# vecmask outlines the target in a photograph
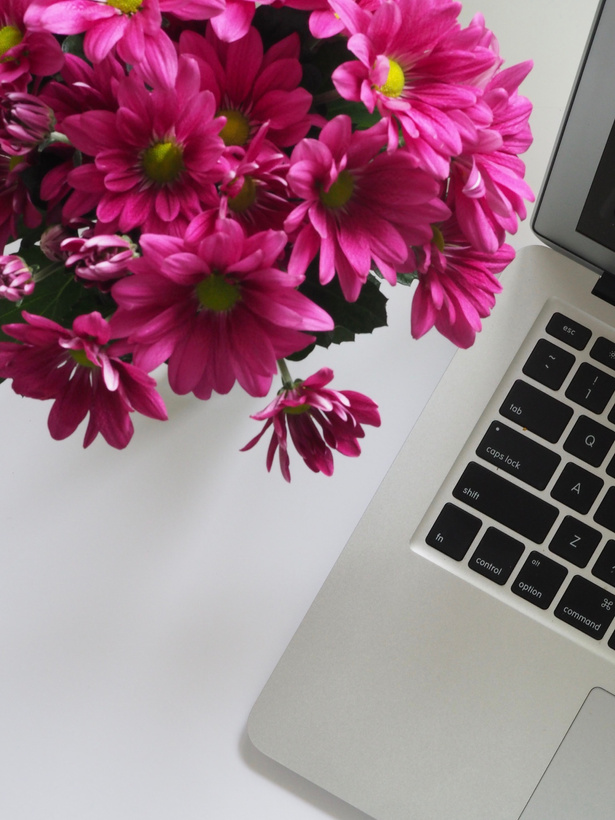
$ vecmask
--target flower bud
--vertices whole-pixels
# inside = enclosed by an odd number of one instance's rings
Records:
[[[17,302],[29,295],[33,292],[35,285],[32,275],[32,271],[20,256],[12,255],[0,255],[0,299],[5,299],[12,302]]]
[[[61,251],[68,254],[65,263],[67,267],[75,266],[75,276],[84,281],[94,283],[99,286],[112,283],[128,274],[127,264],[136,254],[135,245],[126,237],[115,235],[91,235],[89,230],[81,236],[69,238],[61,242]]]
[[[0,147],[9,155],[20,155],[28,152],[45,141],[49,136],[55,124],[55,118],[52,109],[35,96],[24,92],[10,92],[3,97],[0,106]]]

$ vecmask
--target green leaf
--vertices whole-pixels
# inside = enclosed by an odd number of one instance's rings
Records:
[[[402,285],[409,286],[413,284],[418,278],[418,273],[397,273],[397,282]]]
[[[359,295],[358,299],[354,302],[347,301],[336,278],[326,285],[319,284],[317,265],[313,264],[308,270],[305,281],[298,289],[328,313],[336,324],[332,331],[316,333],[317,344],[324,347],[354,340],[356,334],[373,332],[376,328],[386,326],[387,322],[386,304],[387,298],[382,294],[378,280],[370,274]]]

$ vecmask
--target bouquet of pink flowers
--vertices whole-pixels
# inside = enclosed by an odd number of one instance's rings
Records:
[[[277,452],[283,474],[289,480],[289,439],[311,470],[333,473],[332,451],[357,456],[364,426],[381,423],[375,402],[360,393],[329,388],[334,373],[326,367],[303,380],[291,378],[288,362],[303,359],[314,347],[347,341],[386,324],[386,289],[397,284],[414,286],[410,332],[418,338],[433,326],[462,348],[471,345],[500,288],[496,276],[514,257],[504,239],[526,215],[524,201],[532,199],[519,155],[530,145],[529,103],[517,90],[532,64],[503,67],[496,39],[479,14],[465,28],[459,23],[460,4],[449,0],[131,0],[0,0],[0,287],[0,373],[21,396],[52,400],[48,429],[55,440],[70,436],[87,416],[84,447],[100,433],[111,446],[123,449],[133,436],[132,412],[163,420],[168,416],[151,373],[165,362],[171,390],[204,399],[229,392],[236,382],[253,397],[266,397],[279,371],[282,385],[274,400],[253,418],[266,422],[247,450],[269,429],[268,469]]]

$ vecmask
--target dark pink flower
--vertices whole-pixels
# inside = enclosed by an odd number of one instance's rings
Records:
[[[496,274],[501,272],[514,258],[514,251],[509,245],[503,245],[495,252],[484,252],[471,246],[455,221],[453,218],[439,228],[434,228],[434,240],[417,252],[418,286],[413,296],[411,316],[411,328],[413,337],[418,338],[434,327],[447,338],[462,349],[471,346],[482,326],[481,320],[489,315],[495,303],[495,295],[502,289]]]
[[[325,387],[333,380],[333,372],[328,368],[323,368],[303,381],[298,380],[282,388],[272,403],[251,418],[266,422],[261,432],[244,447],[244,451],[254,447],[269,429],[273,428],[267,456],[267,470],[271,469],[276,452],[279,451],[279,461],[283,477],[290,482],[288,444],[288,433],[298,453],[312,471],[332,475],[334,468],[332,449],[344,455],[357,457],[360,453],[359,439],[364,437],[363,424],[380,427],[380,416],[375,403],[365,395],[354,391],[336,391]]]
[[[32,275],[32,271],[20,256],[12,255],[0,255],[0,299],[5,299],[12,302],[18,302],[33,292],[35,285]]]
[[[61,69],[64,57],[59,42],[49,33],[35,30],[26,17],[31,4],[30,0],[4,0],[0,6],[0,84],[11,83],[30,79],[32,75],[37,76],[51,76]]]
[[[136,248],[129,238],[117,235],[95,234],[90,230],[80,236],[76,236],[65,239],[61,245],[61,251],[66,255],[65,264],[68,269],[74,266],[75,276],[82,281],[108,287],[113,282],[129,274],[128,264],[135,255]]]
[[[182,56],[175,89],[148,90],[140,78],[132,74],[120,83],[118,90],[118,110],[114,112],[105,110],[90,111],[67,117],[62,124],[62,129],[81,152],[94,158],[94,162],[85,163],[69,173],[66,179],[79,195],[75,202],[69,201],[64,210],[65,219],[83,214],[82,204],[98,196],[97,215],[102,222],[115,225],[123,234],[137,227],[146,232],[182,234],[190,219],[202,211],[202,202],[209,199],[213,182],[218,180],[221,172],[218,163],[224,147],[219,133],[224,121],[215,117],[215,103],[210,91],[201,91],[198,69],[195,61]]]
[[[261,396],[267,393],[277,367],[276,360],[302,349],[315,340],[308,332],[333,329],[333,322],[325,312],[296,290],[303,278],[278,270],[276,263],[287,241],[284,232],[266,231],[247,237],[238,222],[228,219],[219,221],[216,232],[200,238],[193,229],[188,232],[189,242],[171,236],[143,235],[139,241],[144,256],[133,260],[130,266],[135,275],[121,280],[111,290],[119,308],[112,320],[115,334],[126,337],[134,350],[134,362],[147,372],[168,359],[169,384],[179,394],[192,392],[199,398],[208,399],[213,391],[226,394],[236,381],[251,395]]]
[[[18,341],[0,343],[0,377],[12,379],[13,390],[20,395],[43,400],[54,399],[48,421],[49,430],[53,439],[64,439],[73,433],[89,412],[89,422],[85,433],[84,447],[89,446],[99,433],[115,448],[125,448],[134,432],[130,414],[135,410],[149,417],[162,420],[167,418],[165,407],[155,388],[155,381],[144,372],[115,356],[108,323],[96,312],[77,317],[71,331],[46,318],[24,312],[25,323],[4,325],[2,331]]]
[[[49,136],[55,124],[54,111],[37,96],[23,92],[7,92],[0,100],[0,147],[6,154],[13,155],[25,154],[45,141]]]
[[[66,35],[85,33],[84,46],[86,57],[94,63],[100,62],[116,48],[119,57],[128,64],[137,67],[151,85],[170,88],[174,85],[177,69],[177,58],[174,46],[162,28],[162,21],[158,0],[35,0],[30,3],[26,16],[27,23],[37,30]]]
[[[388,148],[397,147],[400,126],[407,147],[419,158],[422,166],[443,179],[447,176],[450,157],[461,153],[463,133],[472,127],[471,119],[463,111],[478,106],[484,74],[497,68],[500,61],[491,48],[485,46],[485,34],[476,21],[465,30],[456,21],[462,5],[448,0],[384,0],[372,13],[351,0],[331,0],[331,5],[351,34],[347,47],[358,59],[339,66],[332,74],[335,87],[343,98],[363,102],[369,111],[378,110],[388,123]]]
[[[287,179],[292,192],[302,201],[286,219],[285,228],[289,234],[296,234],[289,264],[289,271],[304,273],[312,259],[319,253],[320,282],[326,284],[337,274],[345,297],[349,301],[356,300],[374,262],[390,283],[395,284],[397,271],[407,259],[410,245],[421,244],[431,238],[431,223],[440,221],[449,215],[448,208],[439,200],[440,184],[431,176],[417,167],[409,154],[401,151],[390,153],[381,151],[387,134],[381,123],[365,131],[352,131],[350,117],[340,115],[329,122],[321,131],[318,139],[303,139],[293,151]]]
[[[291,35],[276,43],[265,52],[260,35],[253,27],[240,39],[229,44],[221,42],[209,24],[206,38],[189,30],[182,32],[179,42],[179,51],[197,59],[200,68],[202,88],[209,90],[214,95],[218,115],[225,116],[227,121],[221,134],[226,146],[245,146],[265,122],[268,126],[267,138],[279,148],[296,144],[308,131],[313,121],[309,113],[312,97],[308,91],[300,86],[302,79],[302,67],[299,60],[300,44],[298,35]]]

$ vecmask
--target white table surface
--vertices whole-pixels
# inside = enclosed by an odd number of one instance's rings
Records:
[[[383,420],[380,430],[369,429],[360,459],[337,458],[334,478],[313,475],[294,457],[292,485],[264,469],[266,443],[246,454],[238,451],[260,428],[248,416],[265,404],[237,391],[206,403],[162,389],[172,419],[165,424],[139,418],[133,443],[120,453],[99,442],[83,451],[80,437],[54,443],[46,432],[47,404],[17,397],[6,384],[0,389],[2,490],[0,501],[0,817],[7,820],[311,820],[357,820],[366,816],[260,756],[245,737],[245,723],[252,705],[450,359],[452,347],[433,332],[417,343],[409,335],[410,292],[398,287],[390,304],[390,326],[359,342],[312,357],[292,372],[304,377],[324,363],[336,370],[336,387],[364,391],[379,403]],[[499,39],[507,65],[532,57],[536,65],[523,89],[536,105],[532,120],[535,142],[527,157],[529,183],[538,191],[595,9],[593,0],[466,0],[464,19],[480,10]],[[518,246],[535,241],[526,223],[512,242]]]

